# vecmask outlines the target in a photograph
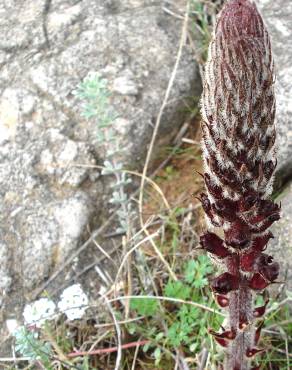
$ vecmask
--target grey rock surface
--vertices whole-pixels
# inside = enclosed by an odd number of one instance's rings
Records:
[[[22,302],[64,262],[81,243],[86,234],[87,226],[91,224],[97,225],[100,214],[106,210],[103,181],[94,165],[102,162],[102,152],[97,145],[96,124],[95,120],[87,121],[81,116],[81,102],[72,94],[79,82],[91,71],[97,72],[108,81],[112,105],[119,116],[117,124],[121,142],[127,155],[124,159],[131,168],[138,168],[144,159],[153,128],[175,61],[181,34],[182,21],[164,12],[162,8],[164,1],[144,0],[25,0],[2,0],[0,6],[0,26],[1,30],[0,51],[0,288],[2,309],[11,296],[13,302]],[[158,141],[160,145],[166,145],[179,129],[185,118],[185,100],[200,94],[200,79],[190,46],[185,45],[168,106],[162,118]],[[184,9],[185,1],[180,1],[176,4]]]
[[[280,263],[280,281],[286,281],[286,288],[292,292],[292,226],[292,182],[289,185],[277,200],[277,202],[281,202],[282,206],[281,215],[281,219],[273,225],[273,233],[275,238],[271,241],[268,249],[269,253],[275,256],[275,260]]]
[[[289,0],[258,0],[257,2],[265,20],[271,37],[277,75],[276,86],[277,110],[276,116],[278,137],[278,166],[277,185],[279,186],[292,176],[292,88],[292,67],[291,63],[292,55],[292,2]]]
[[[276,84],[277,114],[276,112],[278,156],[278,163],[275,187],[279,188],[292,177],[292,67],[291,63],[292,55],[292,2],[289,0],[258,0],[257,2],[265,20],[271,37],[274,54],[277,77]],[[281,201],[282,205],[282,218],[274,224],[273,231],[275,238],[270,243],[268,251],[280,262],[281,270],[280,280],[285,280],[287,283],[286,287],[291,290],[292,286],[292,221],[291,217],[292,213],[292,188],[291,185],[284,191],[283,198],[276,201]]]

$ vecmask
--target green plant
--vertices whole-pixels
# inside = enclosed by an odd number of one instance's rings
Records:
[[[115,124],[118,115],[110,103],[110,92],[108,88],[106,79],[103,78],[97,73],[90,72],[78,86],[74,94],[83,101],[82,112],[83,116],[88,119],[95,119],[97,128],[96,132],[98,145],[104,148],[104,160],[103,164],[102,175],[113,176],[115,180],[111,185],[112,190],[111,197],[109,201],[112,205],[119,208],[117,212],[120,226],[115,231],[119,233],[128,233],[133,227],[133,222],[134,214],[132,210],[132,205],[128,198],[126,188],[132,181],[123,170],[122,172],[123,164],[120,160],[120,157],[123,153],[125,149],[120,146],[119,134],[116,129]]]
[[[211,264],[209,259],[204,255],[200,255],[197,260],[192,260],[187,263],[185,271],[185,276],[186,282],[190,284],[195,288],[202,288],[208,285],[208,281],[207,276],[208,275],[213,272],[213,268]]]
[[[149,299],[141,301],[141,299],[137,298],[132,298],[130,304],[131,309],[136,310],[139,315],[148,316],[152,316],[156,314],[158,310],[158,304],[157,300],[149,298]]]
[[[169,181],[174,179],[179,176],[179,171],[178,173],[177,169],[170,165],[168,166],[166,166],[161,172],[160,170],[160,174],[155,177],[155,180],[157,184],[159,184],[165,181],[169,180]]]
[[[27,329],[25,326],[21,326],[14,334],[15,338],[15,350],[21,354],[22,356],[26,357],[31,361],[36,362],[40,362],[48,370],[52,370],[53,368],[51,364],[52,363],[51,358],[52,360],[53,353],[51,345],[47,342],[39,339],[39,335],[37,331]]]
[[[138,297],[131,299],[131,309],[139,315],[144,315],[148,317],[147,326],[142,327],[134,324],[129,325],[128,328],[131,334],[143,334],[144,337],[151,339],[154,350],[153,354],[156,366],[159,364],[172,348],[178,348],[182,346],[190,353],[196,353],[201,350],[202,346],[202,338],[206,338],[208,331],[208,323],[212,323],[219,326],[222,322],[222,317],[202,310],[187,303],[188,301],[203,304],[207,303],[212,305],[211,298],[204,289],[208,282],[208,278],[213,271],[212,265],[206,256],[200,255],[197,259],[188,261],[182,267],[182,278],[176,281],[169,279],[165,284],[162,291],[162,296],[166,298],[162,303],[163,309],[160,308],[155,299],[150,297],[146,300]],[[212,345],[210,341],[203,340],[206,346],[211,350]],[[162,316],[166,324],[165,331],[161,325]],[[176,300],[180,300],[177,303],[168,301],[168,298]],[[146,346],[145,350],[149,350],[149,346]]]
[[[111,128],[112,124],[118,116],[110,105],[109,100],[111,95],[109,90],[107,86],[107,80],[101,77],[98,73],[90,72],[78,86],[74,92],[74,96],[75,95],[83,101],[82,110],[81,114],[86,118],[89,119],[93,118],[97,119],[97,124],[100,129],[107,128],[107,129]],[[99,130],[98,134],[98,138],[101,143],[104,139],[103,132]],[[114,134],[112,131],[112,137]]]
[[[194,0],[190,0],[190,15],[192,19],[191,27],[193,40],[196,42],[196,58],[199,63],[202,64],[207,60],[208,46],[210,42],[212,35],[212,27],[215,22],[215,16],[219,9],[219,1]]]

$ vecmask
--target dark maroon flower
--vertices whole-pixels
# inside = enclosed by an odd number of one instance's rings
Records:
[[[280,215],[278,213],[267,217],[264,221],[259,224],[259,226],[251,226],[250,228],[252,232],[256,233],[260,233],[264,232],[276,221],[280,219]]]
[[[215,256],[219,258],[224,258],[231,254],[230,253],[228,249],[224,246],[223,240],[214,233],[208,232],[207,232],[200,237],[200,243],[203,248],[204,249],[208,252],[209,252],[215,255]]]
[[[233,340],[236,336],[236,332],[234,331],[229,330],[227,331],[223,331],[222,333],[218,333],[212,330],[209,330],[209,333],[214,336],[214,337],[219,338],[230,340]]]
[[[243,195],[239,202],[239,212],[246,212],[250,210],[256,203],[259,198],[259,196],[256,192],[252,191],[250,193],[246,194]]]
[[[259,252],[252,250],[251,252],[243,254],[244,255],[240,256],[240,266],[243,271],[253,271],[256,257],[258,256]]]
[[[224,295],[216,294],[216,300],[219,306],[223,308],[228,307],[229,303],[229,299],[225,296]]]
[[[277,262],[273,262],[273,257],[266,254],[262,253],[257,259],[255,263],[257,269],[268,281],[272,282],[277,279],[277,278],[279,274],[279,263]]]
[[[267,301],[265,302],[264,306],[262,306],[255,308],[253,312],[253,316],[256,318],[258,318],[262,317],[265,313],[267,304],[268,304],[269,300],[265,300]]]
[[[246,319],[243,319],[239,320],[239,323],[238,328],[242,331],[243,331],[247,328],[249,324],[247,320]]]
[[[211,281],[211,286],[214,291],[219,294],[224,294],[222,295],[229,293],[230,291],[238,289],[239,283],[238,278],[235,276],[227,272],[226,272],[215,278]]]
[[[223,347],[227,348],[229,344],[228,340],[216,337],[214,337],[214,338],[218,344],[219,344]]]
[[[273,221],[273,222],[279,219],[280,218],[279,213],[279,206],[272,202],[273,201],[261,200],[257,206],[257,213],[253,216],[249,218],[249,222],[252,223],[259,223],[264,221],[265,220]]]
[[[199,200],[200,200],[203,208],[206,214],[209,218],[211,222],[213,225],[218,227],[222,226],[221,223],[215,220],[215,216],[213,212],[211,203],[208,197],[205,193],[201,193]]]
[[[251,238],[251,234],[249,226],[243,221],[238,219],[231,224],[230,228],[226,231],[225,232],[225,238],[226,244],[234,248],[241,249],[245,248],[247,247],[249,243]]]
[[[248,349],[246,352],[246,356],[249,358],[251,358],[260,353],[264,352],[265,350],[266,349],[251,348],[253,349]]]
[[[209,174],[205,173],[204,178],[206,186],[210,194],[216,199],[222,199],[222,188],[214,183],[212,183],[211,179]]]
[[[259,273],[255,273],[252,277],[249,283],[249,287],[254,290],[262,290],[266,288],[269,284],[265,278],[260,274]]]
[[[237,206],[238,208],[237,202],[235,202],[229,199],[222,199],[220,200],[216,200],[215,203],[214,208],[214,212],[220,217],[230,222],[234,221],[235,216],[237,211]]]
[[[262,236],[257,237],[253,239],[253,244],[252,246],[254,250],[260,251],[264,251],[268,242],[272,237],[273,239],[273,235],[270,231],[266,234],[265,234]]]

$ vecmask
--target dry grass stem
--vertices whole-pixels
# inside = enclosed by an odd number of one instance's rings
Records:
[[[136,296],[132,295],[134,296],[121,296],[113,298],[108,300],[110,302],[114,302],[124,300],[137,298],[140,299],[154,299],[162,301],[166,301],[171,302],[185,304],[193,306],[212,313],[216,314],[220,316],[225,317],[225,315],[221,312],[217,310],[211,308],[202,304],[191,301],[186,301],[186,300],[168,297],[160,296],[147,295],[147,296],[142,295]]]

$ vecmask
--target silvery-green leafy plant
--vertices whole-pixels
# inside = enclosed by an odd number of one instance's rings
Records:
[[[226,349],[224,370],[237,370],[258,369],[260,367],[251,364],[253,357],[264,350],[258,347],[266,304],[261,307],[253,307],[255,293],[261,292],[277,279],[280,265],[266,251],[267,243],[273,236],[269,228],[279,217],[280,207],[270,199],[274,173],[277,161],[275,155],[275,142],[276,134],[274,122],[275,115],[274,74],[274,66],[269,36],[261,16],[252,0],[229,0],[218,16],[205,67],[204,86],[202,100],[202,141],[205,165],[204,178],[207,192],[200,195],[201,202],[212,230],[201,236],[201,245],[222,269],[222,273],[210,283],[219,305],[229,311],[227,326],[220,332],[210,331],[218,343]]]
[[[51,364],[51,359],[53,355],[53,352],[50,344],[39,339],[38,336],[38,332],[34,330],[30,330],[24,326],[20,326],[14,333],[15,339],[15,350],[25,357],[29,359],[30,361],[41,362],[42,366],[43,364],[47,370],[52,370],[53,368]]]
[[[119,159],[123,151],[120,145],[119,135],[115,127],[115,122],[118,116],[110,103],[110,92],[108,88],[107,80],[103,78],[97,73],[90,72],[78,86],[74,94],[83,101],[82,113],[85,118],[90,119],[95,119],[97,126],[97,140],[98,144],[106,149],[104,153],[104,160],[102,174],[114,176],[115,180],[111,186],[113,190],[111,196],[110,203],[119,208],[117,212],[120,226],[118,227],[117,232],[126,233],[132,225],[130,225],[133,214],[131,206],[125,189],[127,185],[131,183],[131,179],[122,171],[123,165]]]

